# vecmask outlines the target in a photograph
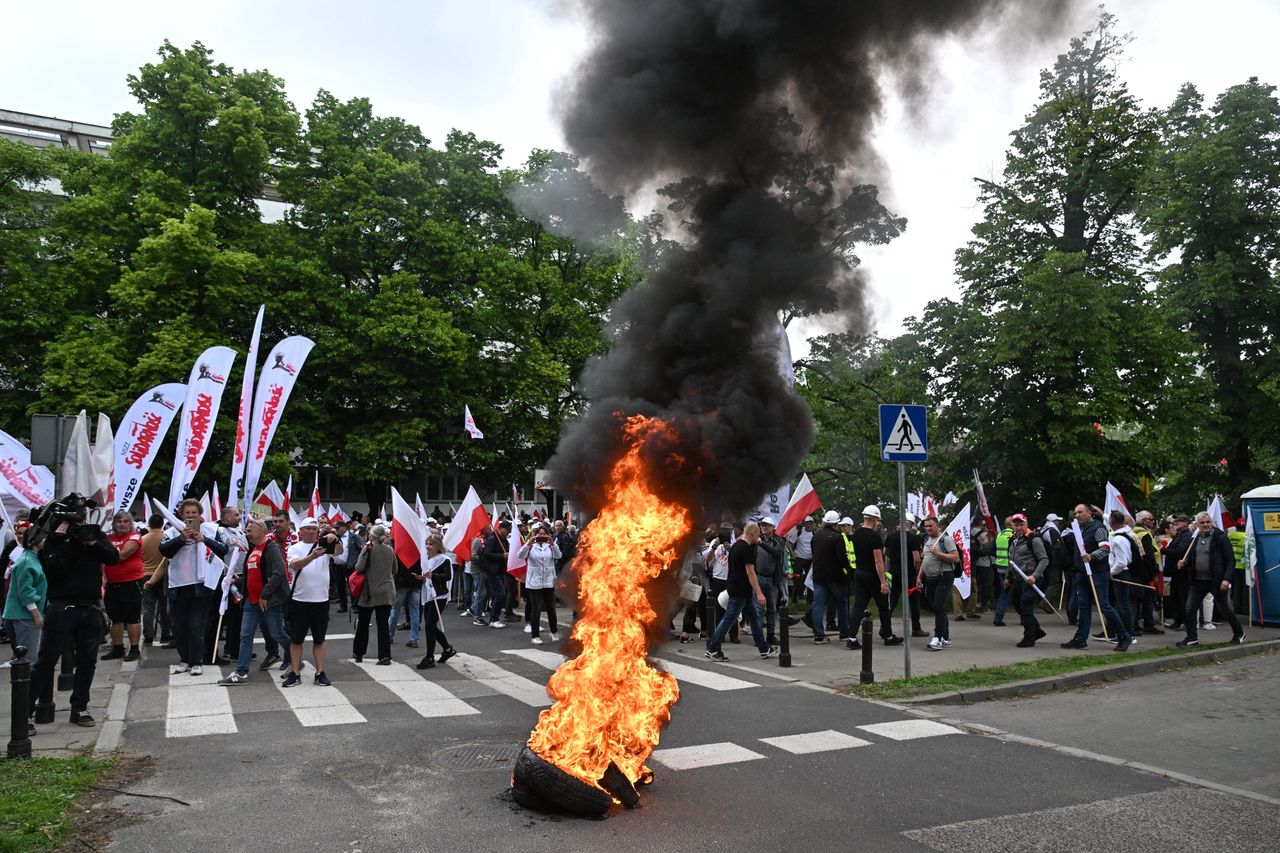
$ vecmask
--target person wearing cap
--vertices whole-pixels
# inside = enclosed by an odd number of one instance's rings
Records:
[[[1004,580],[1010,589],[1012,604],[1020,615],[1024,635],[1016,645],[1020,648],[1034,647],[1035,643],[1046,635],[1035,616],[1036,607],[1040,599],[1033,587],[1043,581],[1049,564],[1048,553],[1041,538],[1031,532],[1026,514],[1016,513],[1009,518],[1013,534],[1008,543],[1009,570]]]
[[[870,601],[875,601],[879,612],[880,636],[886,645],[898,645],[904,642],[902,637],[894,635],[892,627],[892,611],[889,606],[888,595],[889,590],[884,559],[884,541],[877,529],[881,516],[878,506],[868,504],[863,511],[863,524],[854,531],[852,538],[856,562],[853,578],[854,603],[850,619],[851,627],[846,646],[849,650],[860,649],[861,645],[857,637],[857,627],[867,613],[867,607]]]
[[[782,539],[775,534],[776,525],[772,518],[766,517],[759,522],[761,534],[758,542],[755,568],[758,583],[766,598],[764,620],[766,631],[766,642],[771,645],[776,644],[775,625],[779,616],[779,603],[786,603],[786,549]]]
[[[836,526],[840,521],[840,515],[832,509],[824,513],[822,527],[814,531],[811,541],[813,596],[813,605],[810,612],[815,644],[826,644],[830,642],[824,630],[824,615],[828,600],[835,600],[838,630],[842,636],[849,637],[847,579],[851,570],[843,536],[837,531]]]
[[[1188,575],[1180,563],[1193,542],[1193,535],[1190,530],[1191,516],[1184,514],[1178,514],[1173,517],[1173,536],[1162,550],[1163,568],[1164,574],[1170,578],[1170,594],[1164,610],[1170,617],[1164,624],[1165,629],[1176,630],[1182,628],[1186,598],[1189,590]]]
[[[294,687],[301,682],[303,644],[309,632],[312,638],[313,656],[316,672],[313,680],[317,686],[330,686],[331,682],[325,670],[325,640],[329,617],[329,602],[330,562],[332,557],[342,552],[343,545],[334,532],[328,532],[321,538],[317,520],[308,516],[298,530],[299,541],[287,550],[289,568],[293,573],[292,588],[288,611],[288,625],[290,637],[290,668],[283,681],[283,687]]]

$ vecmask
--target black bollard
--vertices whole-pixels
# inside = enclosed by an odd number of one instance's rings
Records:
[[[705,614],[703,618],[703,631],[709,641],[712,634],[717,624],[715,617],[716,611],[716,599],[712,592],[710,585],[703,589],[706,606]]]
[[[779,645],[780,652],[778,658],[780,667],[786,668],[791,666],[792,661],[789,649],[789,605],[783,605],[779,607],[778,614],[780,634]]]
[[[874,678],[872,658],[873,653],[872,638],[872,620],[868,614],[862,621],[861,641],[862,651],[861,671],[859,678],[862,684],[874,682]]]
[[[73,637],[69,632],[65,639],[57,682],[57,691],[68,691],[72,689],[74,684],[75,654],[75,642]]]
[[[16,656],[11,668],[11,735],[7,748],[7,758],[31,758],[32,746],[28,731],[30,675],[30,663],[27,659],[27,647],[18,645],[14,650]]]

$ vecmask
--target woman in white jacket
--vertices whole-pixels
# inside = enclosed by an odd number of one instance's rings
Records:
[[[531,630],[533,644],[540,645],[544,643],[540,636],[540,612],[543,608],[547,612],[551,641],[559,641],[555,602],[554,586],[556,581],[555,563],[561,556],[561,552],[548,531],[541,523],[534,523],[531,528],[532,537],[518,552],[520,557],[528,561],[524,583],[528,609],[528,620]]]
[[[433,533],[426,540],[427,559],[421,564],[422,572],[421,577],[424,582],[421,593],[422,611],[424,626],[423,636],[426,644],[426,654],[418,664],[417,669],[433,668],[437,662],[434,656],[437,640],[443,649],[438,662],[443,663],[456,654],[456,650],[452,647],[442,629],[441,622],[441,601],[447,607],[449,586],[453,574],[451,561],[445,551],[441,536]]]

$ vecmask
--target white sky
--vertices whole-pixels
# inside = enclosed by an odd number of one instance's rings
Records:
[[[321,87],[341,98],[368,96],[379,114],[405,117],[439,144],[452,126],[504,145],[509,165],[521,163],[532,147],[563,148],[553,109],[554,92],[585,47],[585,31],[552,0],[443,0],[285,3],[263,0],[181,5],[170,2],[62,2],[6,4],[0,35],[0,108],[102,124],[134,105],[125,87],[124,76],[155,57],[155,50],[165,37],[182,48],[199,39],[215,51],[215,59],[239,68],[266,69],[285,80],[291,100],[303,111]],[[873,284],[873,324],[882,335],[892,335],[930,299],[956,294],[952,260],[979,214],[972,177],[998,173],[1009,137],[1036,100],[1038,74],[1091,19],[1093,8],[1084,3],[1078,27],[1041,47],[1028,47],[1015,59],[999,59],[980,45],[948,45],[941,48],[938,80],[923,120],[892,106],[883,118],[876,140],[889,169],[891,185],[883,188],[895,211],[909,219],[908,232],[890,245],[861,253]],[[1135,37],[1123,72],[1133,92],[1145,105],[1166,107],[1182,83],[1190,80],[1211,101],[1222,89],[1253,76],[1280,86],[1280,2],[1273,0],[1112,0],[1107,6]],[[801,330],[792,330],[797,355],[808,350]]]

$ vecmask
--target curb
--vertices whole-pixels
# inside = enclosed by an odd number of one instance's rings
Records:
[[[1280,649],[1280,640],[1268,640],[1236,646],[1225,646],[1186,654],[1118,664],[1087,670],[981,688],[910,697],[899,697],[892,700],[905,706],[936,705],[961,705],[1011,697],[1035,695],[1135,677],[1165,670],[1216,663]]]

